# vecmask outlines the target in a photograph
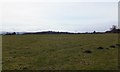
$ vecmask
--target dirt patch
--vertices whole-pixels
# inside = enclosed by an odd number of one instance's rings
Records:
[[[99,47],[96,49],[105,49],[103,47]]]
[[[116,46],[120,46],[120,44],[116,44]]]
[[[85,50],[84,53],[92,53],[92,51],[90,50]]]
[[[112,48],[115,48],[115,46],[113,45],[109,46]]]
[[[108,50],[109,50],[109,48],[105,48]]]

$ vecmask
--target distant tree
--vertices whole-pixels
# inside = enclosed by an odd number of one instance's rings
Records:
[[[110,27],[110,31],[106,31],[106,33],[120,33],[120,29],[115,26],[117,25],[113,25],[111,29]]]
[[[16,35],[16,32],[13,32],[12,35]]]
[[[111,29],[110,27],[110,31],[112,32],[115,32],[117,30],[116,25],[113,25]]]
[[[92,32],[95,34],[96,32],[97,31]]]
[[[6,32],[6,36],[7,35],[10,33]]]
[[[5,35],[10,35],[12,34],[8,32],[7,31]]]

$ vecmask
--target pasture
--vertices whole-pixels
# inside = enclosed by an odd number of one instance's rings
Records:
[[[0,72],[2,69],[2,35],[0,35]]]
[[[2,42],[3,40],[2,47],[2,58],[3,62],[1,63],[3,64],[2,67],[3,70],[117,70],[118,68],[118,49],[120,46],[120,45],[118,42],[118,34],[43,34],[40,35],[6,35],[2,36]]]

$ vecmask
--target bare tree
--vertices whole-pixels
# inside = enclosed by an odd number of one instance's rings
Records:
[[[114,31],[112,32],[116,31],[116,25],[113,25],[111,29],[110,27],[110,31]]]

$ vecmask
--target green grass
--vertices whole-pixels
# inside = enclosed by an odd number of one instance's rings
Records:
[[[42,35],[10,35],[12,36],[7,35],[2,37],[3,43],[3,70],[21,70],[25,69],[30,70],[114,70],[118,69],[118,48],[115,44],[119,43],[118,42],[118,34],[75,34],[77,35],[73,34],[68,35],[66,34],[46,34]],[[87,50],[89,50],[93,52],[91,53],[85,53],[83,52]],[[116,46],[115,48],[111,48],[110,46],[112,45]],[[99,47],[103,47],[103,49],[96,49]],[[108,48],[110,49],[105,49]]]
[[[2,69],[2,35],[0,35],[0,72]]]

